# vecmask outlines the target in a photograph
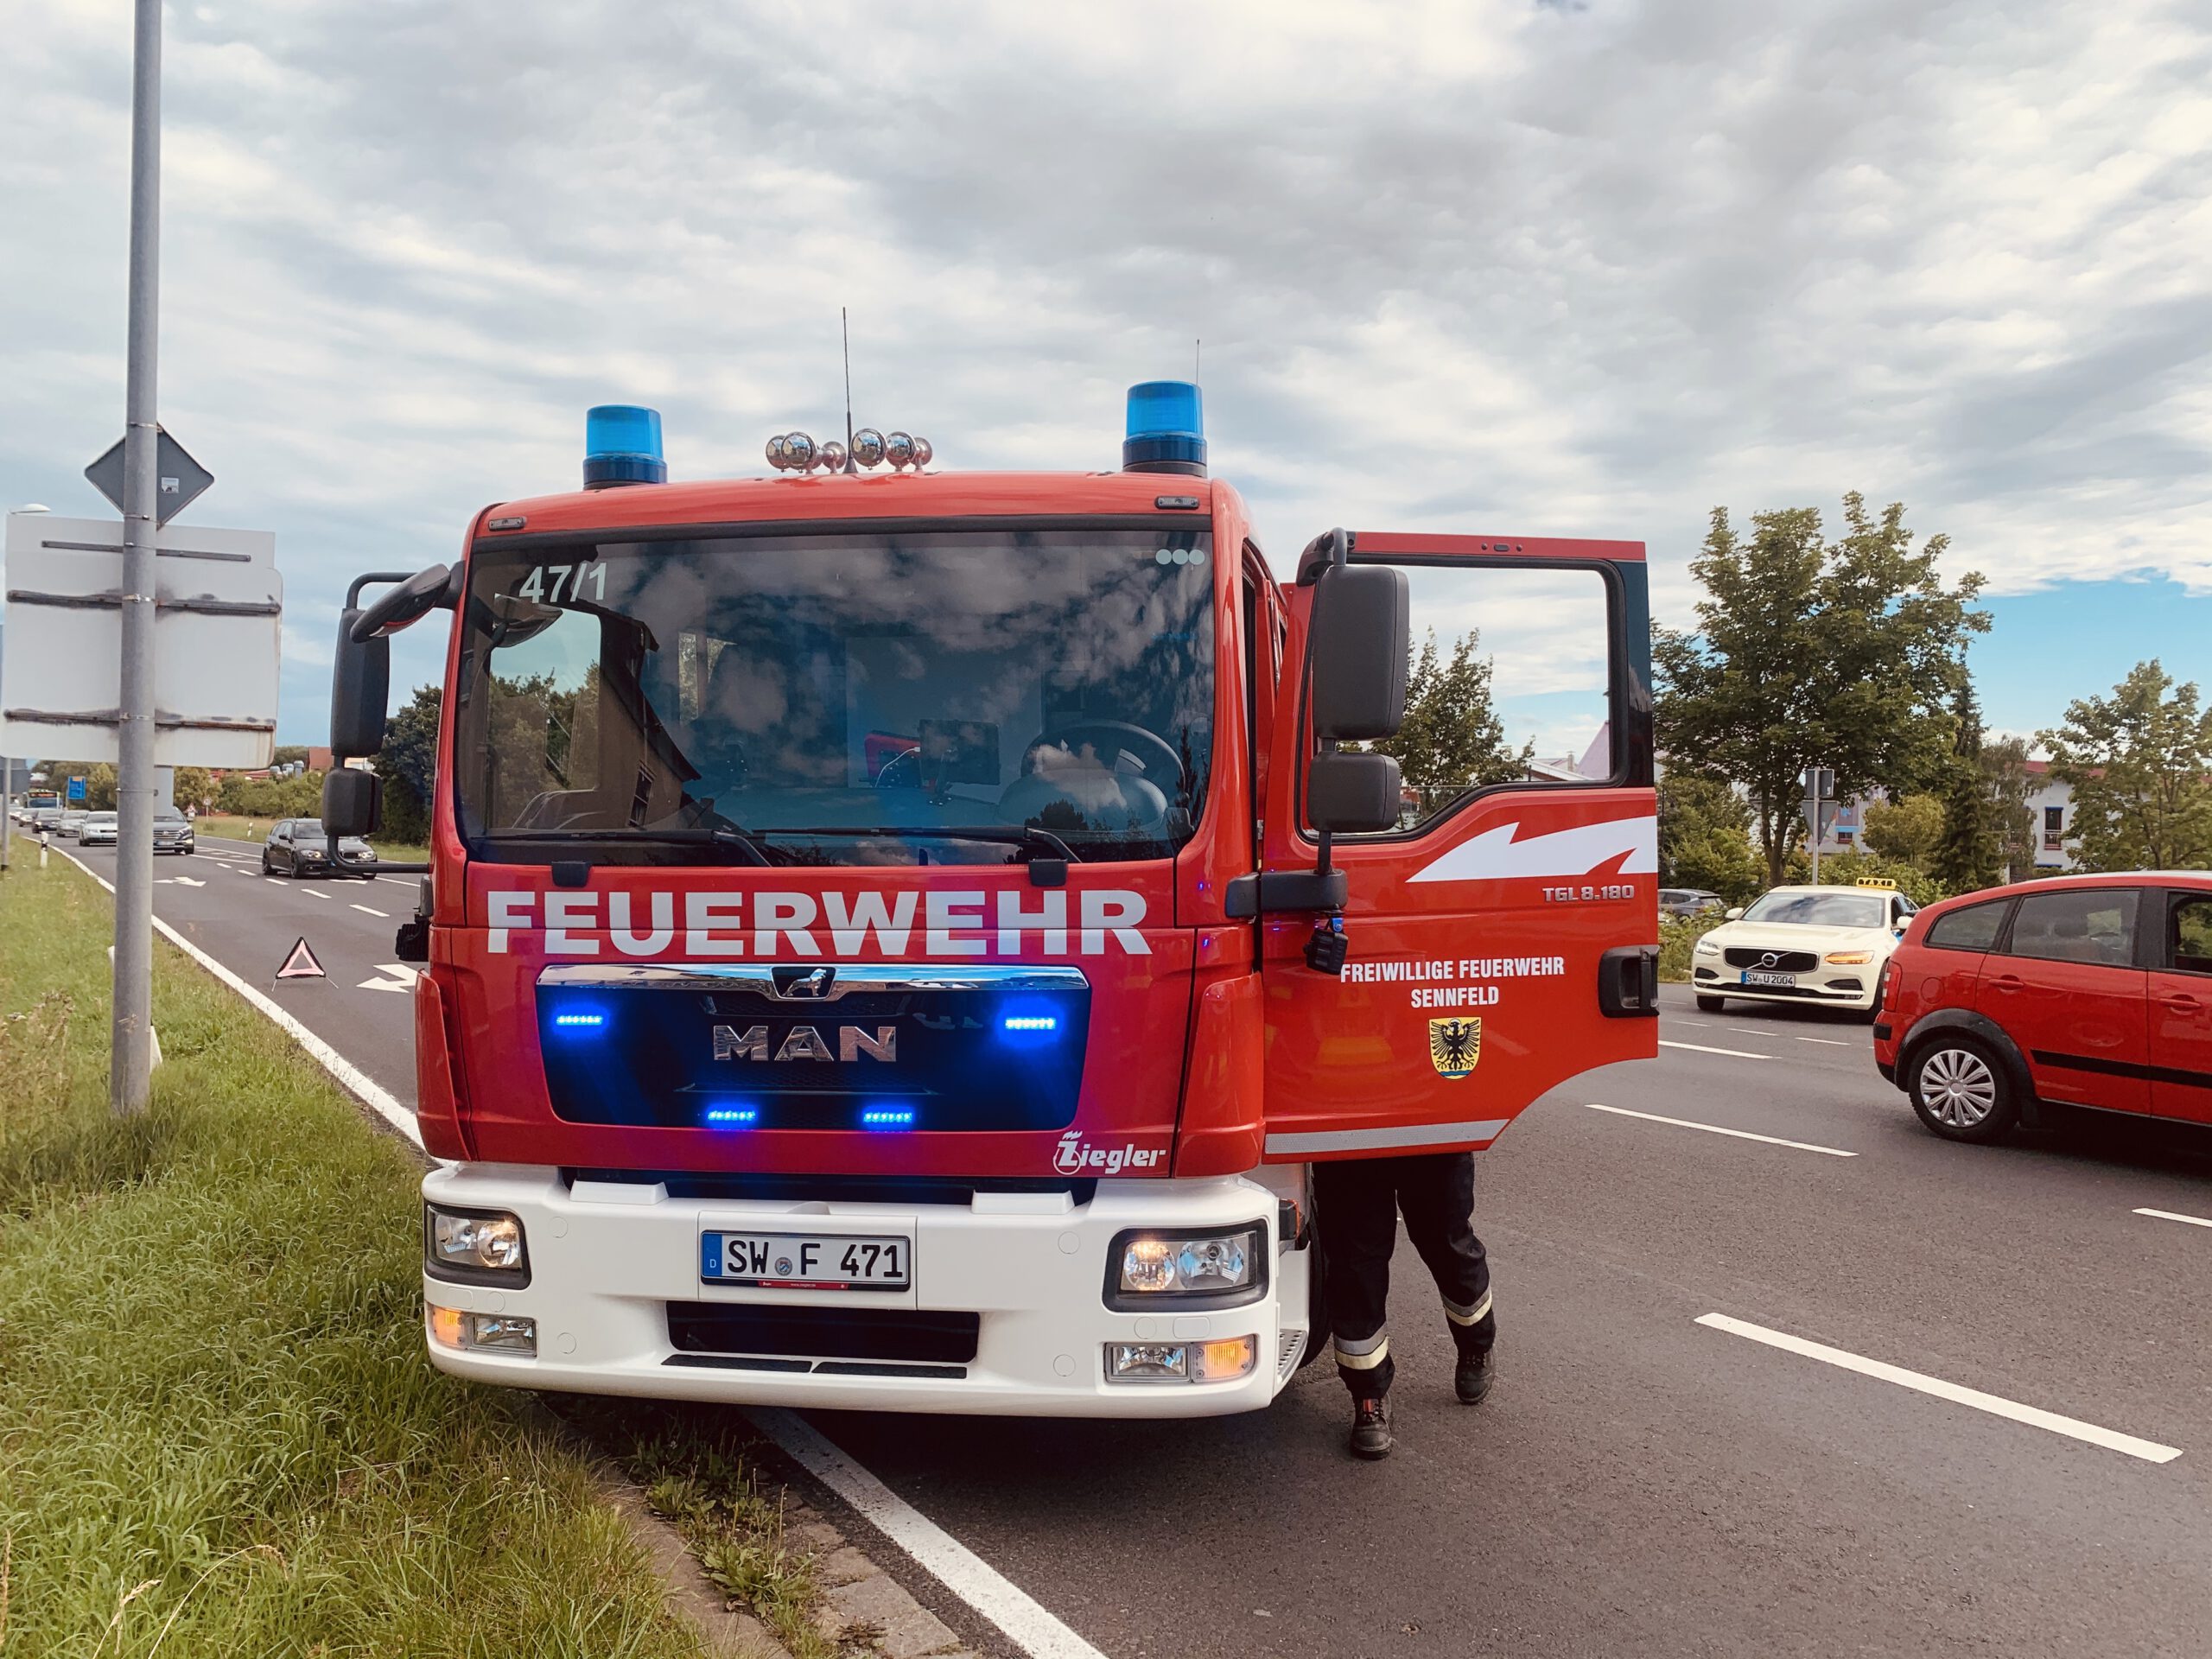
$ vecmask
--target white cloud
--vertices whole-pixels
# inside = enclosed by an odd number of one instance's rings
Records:
[[[851,305],[861,417],[927,431],[948,466],[1100,467],[1116,460],[1122,385],[1183,368],[1201,335],[1217,467],[1241,481],[1279,560],[1330,524],[1643,537],[1653,544],[1658,596],[1678,617],[1706,510],[1900,498],[2005,592],[2066,578],[2159,572],[2212,594],[2205,536],[2212,345],[2212,30],[2188,3],[1934,7],[1897,0],[1424,6],[1381,22],[1362,7],[974,4],[862,13],[807,5],[679,9],[557,0],[531,8],[267,3],[171,10],[164,268],[163,417],[219,479],[197,519],[276,527],[295,606],[333,606],[353,571],[447,559],[476,506],[573,480],[586,404],[634,397],[663,406],[679,474],[752,472],[769,432],[837,420],[836,306]],[[0,498],[89,511],[72,480],[120,428],[129,25],[112,6],[75,4],[14,16],[0,90],[16,140],[0,153]],[[287,674],[287,724],[315,725],[320,677],[302,654]],[[432,672],[431,653],[406,647],[397,672]]]

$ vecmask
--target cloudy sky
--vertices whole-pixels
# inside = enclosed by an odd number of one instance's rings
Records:
[[[1992,580],[1998,631],[1974,652],[1993,724],[2032,730],[2145,655],[2212,682],[2207,450],[2212,450],[2212,30],[2202,3],[1519,0],[1427,6],[793,4],[219,1],[168,12],[162,418],[219,480],[190,520],[276,529],[289,587],[283,740],[320,741],[334,607],[350,573],[448,559],[476,507],[574,481],[586,405],[639,400],[663,409],[677,476],[754,473],[771,431],[838,424],[837,306],[851,306],[859,418],[926,432],[948,467],[1110,467],[1128,382],[1186,372],[1199,336],[1215,468],[1243,487],[1279,561],[1327,525],[1627,536],[1650,543],[1667,620],[1687,615],[1686,564],[1709,510],[1897,499]],[[79,469],[121,431],[130,16],[125,0],[53,0],[10,9],[0,105],[0,501],[96,512]],[[396,665],[403,683],[433,672],[419,642]]]

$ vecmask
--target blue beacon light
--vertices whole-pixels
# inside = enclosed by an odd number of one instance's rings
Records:
[[[577,1029],[594,1029],[603,1027],[606,1021],[606,1014],[596,1012],[568,1012],[555,1014],[551,1023],[557,1028]]]
[[[1126,436],[1123,447],[1123,471],[1174,474],[1199,477],[1207,476],[1207,448],[1204,430],[1201,392],[1197,384],[1179,381],[1152,381],[1132,385],[1128,391]]]
[[[659,411],[642,406],[608,404],[589,408],[586,416],[586,455],[582,472],[586,489],[599,489],[623,485],[665,483],[667,478]]]
[[[900,1128],[911,1127],[916,1118],[913,1109],[868,1109],[861,1113],[861,1121],[865,1127],[879,1128]]]
[[[758,1109],[752,1107],[720,1107],[708,1109],[703,1114],[704,1122],[715,1127],[743,1127],[752,1125],[758,1119]]]

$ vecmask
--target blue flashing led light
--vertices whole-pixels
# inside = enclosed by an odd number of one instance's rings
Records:
[[[1154,381],[1135,385],[1128,388],[1123,466],[1124,471],[1178,474],[1202,477],[1207,475],[1207,447],[1204,433],[1202,399],[1199,387],[1192,382]]]
[[[861,1114],[861,1122],[864,1126],[873,1128],[907,1128],[912,1125],[916,1116],[913,1109],[865,1109]]]
[[[667,478],[659,412],[654,409],[629,405],[600,405],[587,410],[583,481],[587,490],[621,485],[664,483]]]
[[[741,1127],[753,1125],[758,1119],[758,1109],[752,1107],[719,1107],[708,1109],[703,1114],[703,1121],[709,1125],[720,1127]]]
[[[1008,1015],[1001,1020],[1002,1029],[1011,1033],[1039,1033],[1055,1031],[1058,1027],[1058,1018],[1052,1015]]]
[[[594,1029],[603,1027],[606,1022],[605,1014],[596,1012],[565,1012],[554,1014],[552,1023],[556,1027],[576,1029]]]

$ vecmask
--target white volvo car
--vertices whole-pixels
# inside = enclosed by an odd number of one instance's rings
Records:
[[[1917,907],[1887,882],[1862,881],[1854,887],[1782,887],[1770,890],[1745,908],[1731,909],[1725,922],[1698,939],[1693,955],[1693,987],[1700,1010],[1719,1012],[1728,997],[1838,1007],[1872,1014],[1878,1009],[1881,972]]]

